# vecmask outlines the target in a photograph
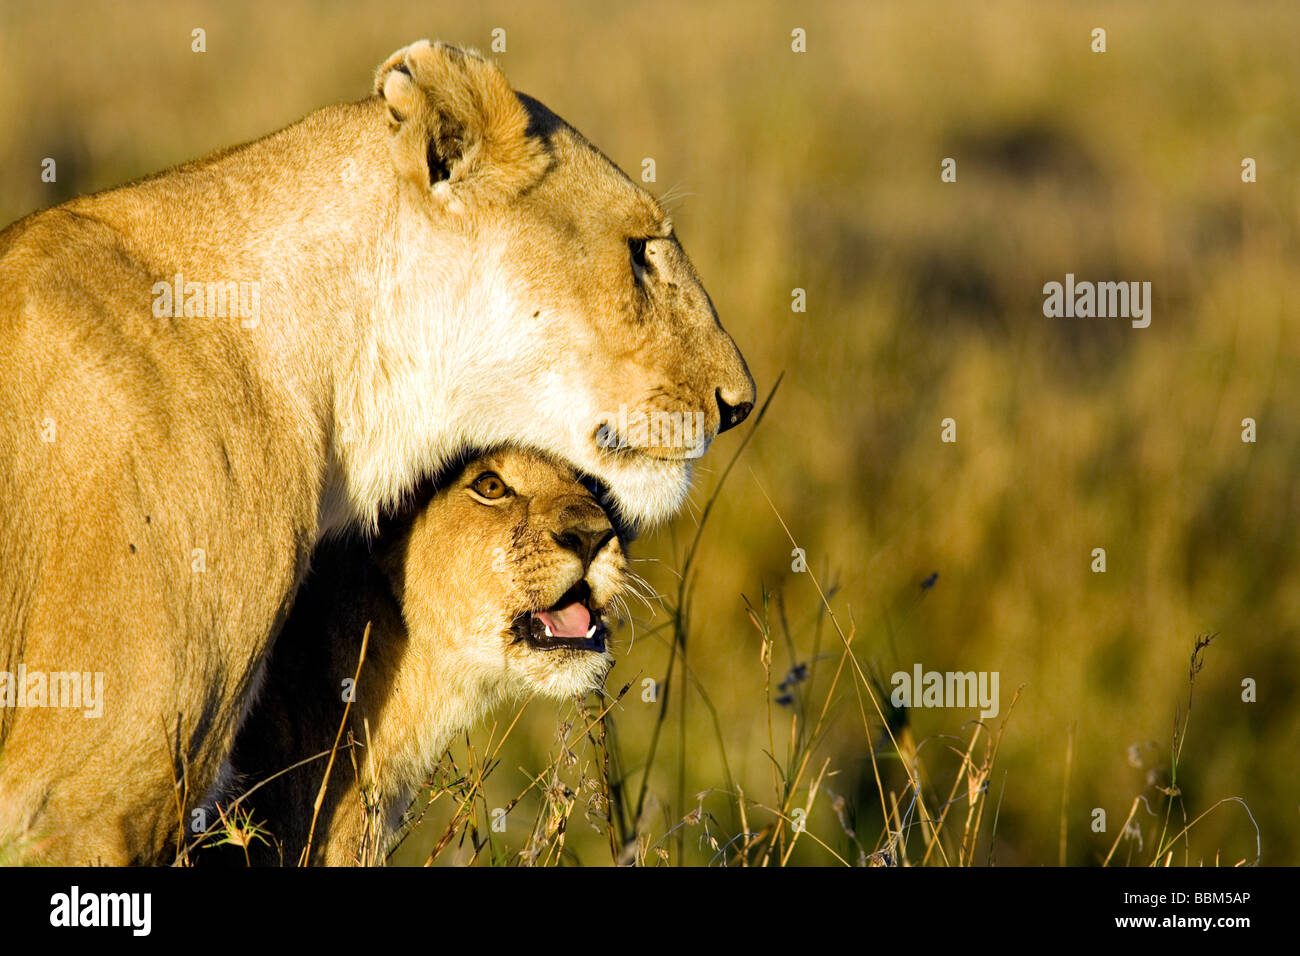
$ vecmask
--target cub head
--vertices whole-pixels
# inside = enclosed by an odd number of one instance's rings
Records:
[[[612,660],[607,644],[610,607],[626,591],[628,576],[623,549],[607,515],[569,466],[532,454],[508,449],[473,460],[424,505],[388,552],[379,558],[402,608],[413,651],[445,672],[450,661],[483,701],[538,694],[561,700],[599,687]]]
[[[390,152],[402,206],[400,296],[392,308],[411,317],[398,344],[411,366],[380,375],[423,375],[422,394],[437,396],[436,403],[388,412],[411,422],[421,413],[437,438],[420,465],[433,471],[441,457],[465,448],[517,444],[540,448],[598,481],[621,518],[633,526],[671,516],[688,490],[692,463],[717,434],[741,422],[753,407],[754,385],[744,360],[719,319],[663,208],[568,124],[535,100],[512,90],[501,71],[476,55],[424,40],[395,53],[377,72],[376,90],[387,120]],[[390,500],[402,489],[386,488]]]

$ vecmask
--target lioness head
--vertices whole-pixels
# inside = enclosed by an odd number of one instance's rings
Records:
[[[375,88],[387,118],[391,159],[400,183],[400,201],[411,214],[401,217],[400,297],[382,307],[425,318],[376,360],[358,359],[358,395],[377,380],[400,381],[402,396],[437,395],[438,407],[403,406],[386,411],[406,426],[389,434],[434,434],[436,446],[422,456],[430,471],[456,449],[524,444],[561,457],[607,487],[621,516],[633,524],[665,518],[677,508],[689,486],[691,463],[718,433],[740,423],[752,408],[755,388],[742,356],[724,329],[663,208],[570,126],[535,100],[512,90],[499,69],[473,54],[423,40],[396,53],[378,70]],[[403,491],[384,463],[409,458],[408,449],[378,448],[366,434],[352,436],[358,447],[370,446],[373,482],[390,484],[377,495],[354,489],[353,500],[393,500]],[[362,415],[339,414],[342,421],[373,422],[377,410],[370,404]]]
[[[560,700],[598,687],[612,660],[607,647],[609,608],[627,587],[627,567],[621,544],[606,513],[567,465],[528,453],[508,449],[473,460],[429,501],[377,557],[398,599],[410,638],[407,653],[415,659],[402,665],[444,674],[453,669],[482,701],[539,694]]]

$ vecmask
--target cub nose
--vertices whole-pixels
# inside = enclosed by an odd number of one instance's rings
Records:
[[[615,536],[615,532],[608,522],[603,519],[587,519],[573,523],[560,532],[552,532],[552,537],[559,546],[577,555],[583,563],[584,569],[588,567],[606,544]]]
[[[718,389],[715,393],[720,415],[719,433],[724,432],[740,424],[751,412],[753,405],[752,401],[742,400],[733,405],[724,398],[722,390]]]

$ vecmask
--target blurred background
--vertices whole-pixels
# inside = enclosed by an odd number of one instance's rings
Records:
[[[635,179],[649,156],[684,243],[765,397],[784,374],[763,420],[722,436],[700,466],[693,508],[634,544],[638,571],[665,597],[623,630],[611,690],[634,684],[611,712],[617,729],[614,773],[640,800],[650,862],[718,863],[712,844],[770,823],[780,798],[774,776],[794,752],[812,755],[790,806],[805,806],[811,776],[827,769],[790,863],[829,864],[890,844],[880,788],[901,796],[908,779],[875,711],[846,673],[832,686],[841,648],[818,584],[864,668],[884,683],[899,669],[998,671],[1003,729],[973,863],[1095,865],[1107,857],[1137,796],[1136,830],[1110,862],[1149,862],[1168,810],[1173,833],[1200,814],[1172,862],[1300,864],[1300,555],[1295,538],[1300,508],[1300,245],[1300,7],[1267,1],[1229,12],[1219,3],[744,3],[717,4],[487,3],[6,3],[0,6],[0,222],[272,131],[325,104],[366,96],[373,68],[395,49],[424,36],[489,50],[493,28],[504,28],[506,75],[576,126]],[[601,801],[586,784],[604,759],[589,739],[561,747],[554,704],[530,704],[475,799],[488,852],[456,840],[437,862],[518,860],[541,797],[532,790],[496,833],[486,823],[551,762],[576,796],[561,862],[610,863]],[[886,712],[911,743],[930,810],[946,801],[977,715],[973,709]],[[1042,286],[1071,272],[1080,279],[1152,282],[1152,323],[1044,317]],[[438,840],[452,801],[438,799],[394,860],[419,864]],[[678,584],[703,508],[752,430],[711,511],[690,569],[688,613],[678,613]],[[772,627],[770,687],[746,599]],[[1218,634],[1204,651],[1189,714],[1189,658],[1198,635]],[[682,695],[680,648],[666,685],[671,645],[685,634],[689,677]],[[483,727],[457,760],[481,759],[491,728]],[[58,182],[41,182],[42,158],[57,158]],[[1258,182],[1242,183],[1242,158],[1256,160]],[[191,53],[192,29],[205,29],[207,53]],[[943,158],[956,159],[956,183],[940,181]],[[956,443],[940,441],[942,419],[955,419]],[[783,523],[807,557],[799,573]],[[1106,573],[1092,572],[1093,548],[1106,549]],[[1257,443],[1240,438],[1245,417],[1257,421]],[[1091,52],[1095,27],[1106,29],[1106,53]],[[751,800],[746,824],[738,818],[737,787]],[[806,53],[791,51],[793,29],[806,30]],[[806,312],[791,311],[793,289],[806,290]],[[1185,732],[1173,787],[1175,727]],[[670,697],[645,700],[648,676]],[[1094,832],[1095,807],[1107,811],[1106,832]],[[826,703],[822,732],[802,739]],[[774,686],[797,664],[796,683]]]

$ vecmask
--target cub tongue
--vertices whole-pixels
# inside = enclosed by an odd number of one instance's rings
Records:
[[[590,612],[581,602],[575,602],[562,608],[536,612],[536,616],[546,624],[554,636],[561,637],[581,638],[585,636],[590,627]]]

